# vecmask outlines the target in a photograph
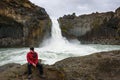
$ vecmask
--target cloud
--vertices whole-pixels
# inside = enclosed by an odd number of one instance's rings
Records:
[[[66,14],[72,14],[74,12],[78,15],[90,13],[95,12],[100,12],[113,11],[117,8],[120,7],[120,0],[30,0],[31,2],[35,4],[44,8],[51,17],[57,17],[57,18]]]

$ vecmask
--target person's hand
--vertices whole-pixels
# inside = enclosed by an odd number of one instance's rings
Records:
[[[36,67],[36,64],[33,63],[32,65],[35,67]]]

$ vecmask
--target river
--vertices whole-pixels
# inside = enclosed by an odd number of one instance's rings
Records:
[[[42,59],[42,63],[51,65],[58,61],[59,61],[66,58],[71,57],[83,56],[98,52],[107,51],[116,50],[120,50],[120,45],[109,45],[93,44],[88,44],[84,45],[82,44],[77,40],[73,40],[69,41],[64,37],[62,36],[61,31],[59,27],[59,25],[56,19],[52,19],[53,24],[52,27],[51,36],[52,34],[51,38],[44,40],[44,41],[40,46],[40,47],[35,48],[35,51],[38,52],[39,58],[40,59]],[[26,55],[29,50],[29,47],[24,47],[26,48],[0,48],[0,65],[3,65],[9,63],[16,63],[23,64],[27,62],[26,59]]]

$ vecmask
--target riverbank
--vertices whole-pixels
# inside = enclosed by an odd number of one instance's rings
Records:
[[[44,71],[46,76],[46,80],[119,80],[120,78],[120,60],[120,50],[114,50],[116,51],[103,52],[95,53],[90,55],[79,57],[73,57],[67,58],[63,60],[57,62],[53,65],[44,65]],[[0,67],[0,79],[3,80],[26,80],[27,78],[27,66],[26,64],[22,65],[18,64],[7,64],[5,65]],[[39,76],[38,72],[34,67],[33,69],[33,80],[43,80],[38,77]]]

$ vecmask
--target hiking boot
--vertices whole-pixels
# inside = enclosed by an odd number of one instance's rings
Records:
[[[45,75],[40,75],[40,78],[45,78]]]

